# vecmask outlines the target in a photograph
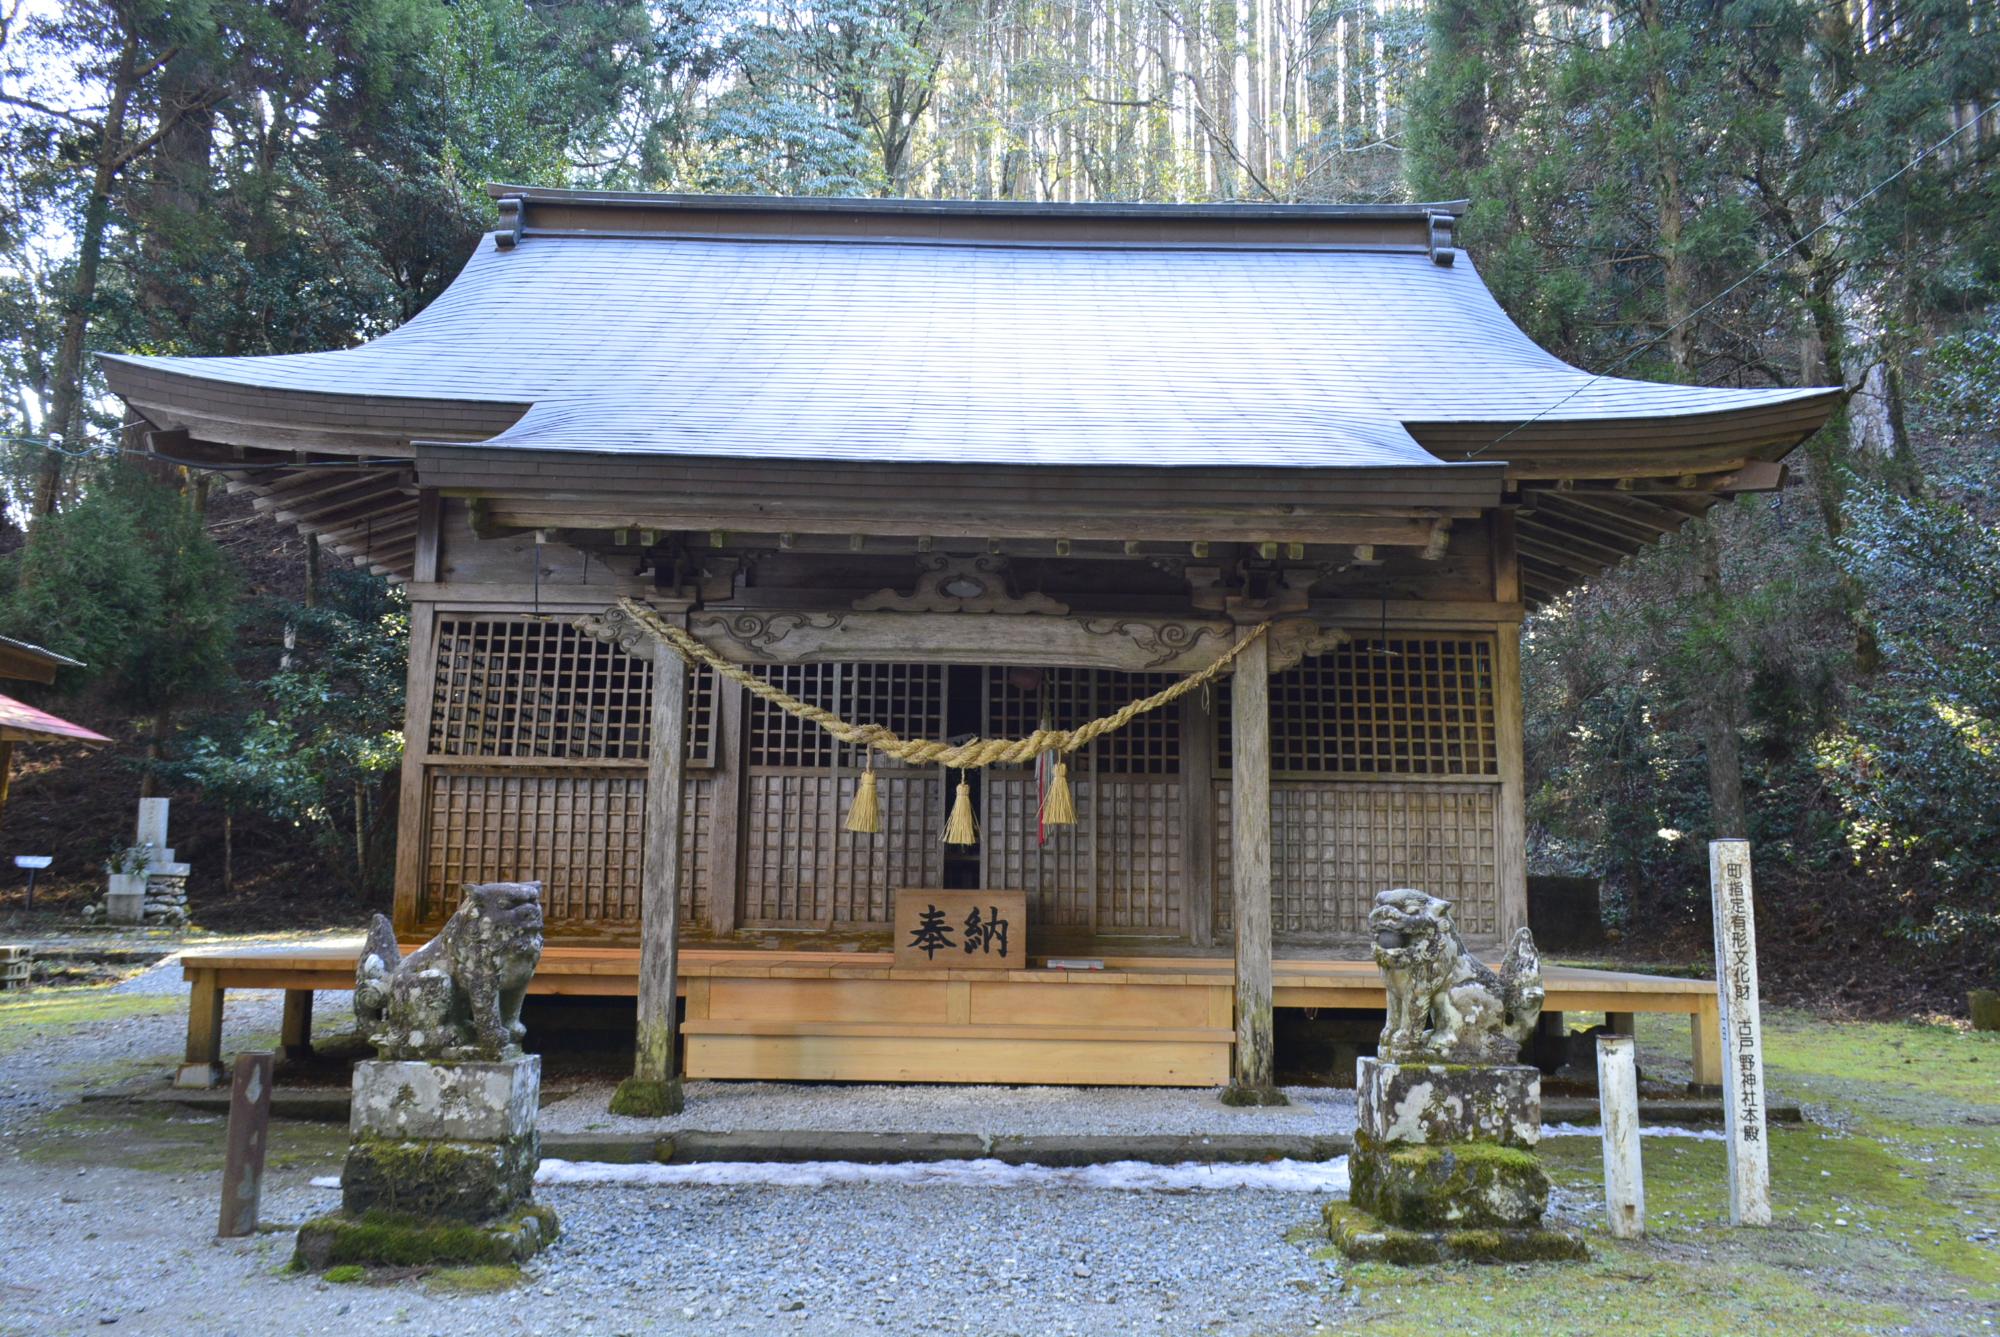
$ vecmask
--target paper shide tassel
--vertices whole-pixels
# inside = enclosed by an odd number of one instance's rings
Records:
[[[957,787],[955,800],[949,818],[944,837],[944,843],[959,845],[976,845],[978,839],[969,786],[965,778],[965,772],[961,771],[961,777]]]
[[[848,832],[868,834],[878,833],[881,829],[876,777],[873,770],[871,753],[861,777],[855,797],[844,825]]]
[[[1059,760],[1054,767],[1053,776],[1043,805],[1042,822],[1045,826],[1073,825],[1077,822],[1077,816],[1068,779],[1066,762]]]

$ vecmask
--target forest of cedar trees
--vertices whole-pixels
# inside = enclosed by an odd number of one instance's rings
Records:
[[[1501,0],[684,0],[655,4],[590,0],[0,0],[0,630],[86,661],[48,688],[6,687],[120,740],[96,752],[46,745],[21,748],[0,853],[54,853],[50,903],[72,916],[93,893],[142,793],[171,795],[197,923],[236,928],[352,923],[388,894],[401,741],[406,614],[395,589],[330,559],[200,476],[120,455],[119,412],[92,366],[94,350],[254,355],[347,346],[397,326],[439,293],[492,219],[486,181],[652,190],[1064,201],[1472,201],[1459,237],[1511,315],[1548,349],[1587,369],[1712,386],[1844,385],[1846,408],[1797,455],[1783,492],[1739,500],[1532,618],[1525,631],[1531,867],[1603,878],[1607,919],[1628,961],[1692,963],[1707,955],[1706,839],[1739,824],[1754,841],[1769,988],[1826,1008],[1905,1013],[1962,1008],[1964,991],[2000,978],[2000,19],[1980,0],[1626,0],[1580,8]]]

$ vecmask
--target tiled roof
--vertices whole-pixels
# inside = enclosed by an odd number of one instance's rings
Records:
[[[1440,266],[1420,247],[1056,245],[1028,241],[943,244],[904,239],[530,234],[509,248],[490,235],[449,290],[403,328],[355,349],[274,357],[108,358],[113,381],[205,383],[343,398],[359,421],[392,413],[397,400],[528,406],[490,445],[601,452],[764,458],[1087,465],[1436,466],[1406,424],[1444,425],[1463,444],[1463,425],[1494,424],[1494,435],[1539,413],[1539,429],[1751,413],[1825,400],[1827,392],[1709,389],[1589,376],[1542,351],[1503,313],[1466,257]],[[1505,442],[1481,461],[1506,459]]]
[[[4,695],[0,695],[0,739],[19,741],[81,741],[91,743],[106,743],[112,740],[101,734]]]

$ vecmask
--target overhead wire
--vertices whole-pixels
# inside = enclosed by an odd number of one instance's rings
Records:
[[[2000,108],[2000,102],[1982,109],[1978,114],[1927,147],[1801,237],[1771,255],[1762,264],[1647,341],[1632,349],[1606,370],[1598,372],[1541,411],[1511,427],[1476,450],[1468,452],[1463,458],[1475,459],[1575,399],[1599,381],[1616,374],[1637,358],[1697,319],[1850,214],[1920,164],[1935,155]]]

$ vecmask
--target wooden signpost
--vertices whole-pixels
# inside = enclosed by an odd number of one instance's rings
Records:
[[[1722,1079],[1727,1135],[1731,1225],[1770,1225],[1769,1168],[1752,885],[1749,845],[1745,840],[1720,840],[1709,843],[1722,1055]]]
[[[1628,1035],[1601,1035],[1596,1043],[1606,1201],[1610,1234],[1618,1238],[1641,1238],[1646,1232],[1635,1038]]]
[[[895,965],[984,969],[1026,969],[1028,940],[1025,891],[984,891],[899,888],[895,897]]]
[[[256,1232],[267,1148],[274,1056],[270,1051],[240,1053],[235,1064],[227,1131],[218,1236],[243,1237]]]

